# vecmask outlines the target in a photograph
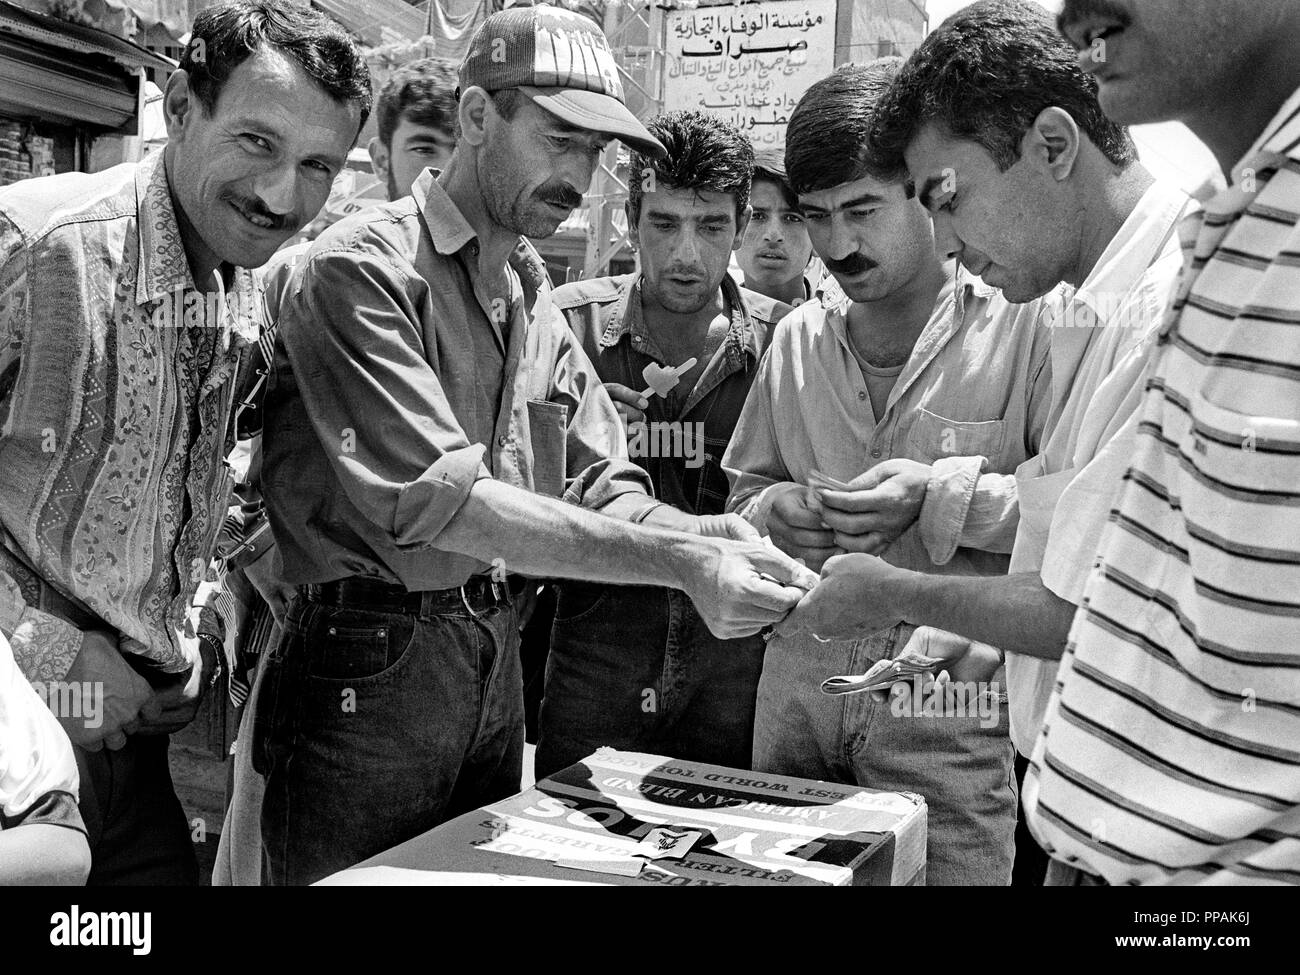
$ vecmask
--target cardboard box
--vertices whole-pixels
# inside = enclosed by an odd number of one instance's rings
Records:
[[[681,886],[923,885],[926,850],[926,808],[922,797],[733,769],[605,748],[520,794],[471,812],[323,881],[325,885],[388,884],[603,884]],[[703,833],[683,859],[647,859],[634,877],[557,865],[557,861],[611,862],[632,870],[641,862],[631,851],[657,825]]]

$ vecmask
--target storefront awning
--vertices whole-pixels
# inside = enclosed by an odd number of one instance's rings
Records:
[[[83,54],[107,58],[132,71],[138,67],[150,67],[166,72],[176,66],[168,59],[120,38],[88,26],[29,11],[4,0],[0,0],[0,38],[7,34],[50,46]]]
[[[172,62],[144,49],[96,29],[23,10],[5,0],[0,0],[0,115],[42,119],[64,124],[87,125],[108,130],[133,131],[138,121],[140,67],[170,70]]]

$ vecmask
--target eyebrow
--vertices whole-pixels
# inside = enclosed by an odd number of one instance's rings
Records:
[[[839,210],[849,209],[866,204],[883,203],[888,201],[881,195],[870,193],[866,193],[845,202],[834,209]],[[813,204],[800,202],[803,210],[812,210],[820,212],[831,212],[826,208]]]
[[[941,186],[943,182],[943,178],[938,176],[932,176],[925,181],[919,193],[920,201],[927,211],[931,209],[933,205],[931,195],[937,187]]]
[[[666,211],[661,211],[651,208],[646,210],[646,216],[650,219],[655,220],[680,222],[683,218],[678,214]],[[698,223],[725,223],[733,216],[729,213],[713,213],[703,215],[697,218]]]

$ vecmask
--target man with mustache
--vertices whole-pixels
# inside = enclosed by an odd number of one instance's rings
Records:
[[[771,148],[756,153],[751,192],[752,215],[741,244],[736,253],[736,261],[741,271],[740,281],[747,289],[794,307],[814,297],[824,275],[820,263],[813,260],[812,247],[797,198],[788,182],[781,153]]]
[[[668,150],[664,158],[633,153],[627,219],[640,264],[639,273],[572,283],[556,290],[554,297],[615,402],[627,414],[630,456],[651,477],[656,498],[690,515],[722,516],[729,487],[720,462],[774,324],[790,307],[737,287],[727,272],[729,257],[742,239],[748,217],[753,151],[747,139],[731,125],[698,112],[684,111],[654,117],[647,128]],[[539,778],[573,763],[603,745],[743,768],[750,764],[755,693],[764,650],[760,636],[724,641],[711,634],[685,594],[669,588],[573,583],[560,584],[542,707],[536,766]],[[692,359],[696,362],[666,395],[643,398],[645,367],[672,367]]]
[[[189,722],[221,659],[223,627],[214,613],[194,606],[230,496],[226,467],[237,379],[259,337],[261,303],[247,267],[260,265],[320,208],[370,109],[369,75],[355,45],[325,17],[290,4],[237,2],[214,5],[198,14],[180,67],[167,81],[164,102],[169,141],[162,153],[93,175],[69,173],[0,189],[0,624],[28,678],[104,688],[103,723],[61,719],[76,748],[93,861],[90,883],[194,883],[198,876],[189,827],[169,777],[166,736]]]
[[[254,764],[267,778],[262,823],[268,882],[306,884],[417,835],[458,814],[519,791],[524,739],[517,614],[504,573],[676,587],[686,592],[716,636],[744,637],[783,617],[816,578],[784,554],[767,549],[739,518],[691,515],[653,500],[645,472],[629,462],[616,412],[584,352],[553,303],[546,268],[525,236],[550,236],[580,201],[605,144],[616,136],[648,156],[664,149],[625,108],[615,63],[602,33],[582,15],[539,4],[495,13],[482,24],[460,69],[457,143],[446,169],[417,178],[412,196],[347,218],[322,234],[307,256],[280,311],[283,349],[266,402],[264,481],[267,505],[288,581],[297,585],[281,640],[268,660],[254,720]]]
[[[1019,466],[1013,478],[982,471],[982,457],[948,458],[933,467],[916,520],[933,559],[943,562],[963,539],[967,515],[986,492],[1001,492],[1013,479],[1020,519],[1006,524],[1014,539],[1009,576],[993,578],[922,577],[866,555],[845,560],[835,581],[787,622],[831,637],[869,633],[899,621],[938,626],[996,645],[1006,652],[1010,726],[1022,778],[1056,677],[1057,665],[1132,445],[1143,370],[1181,261],[1175,228],[1192,204],[1184,192],[1157,183],[1140,163],[1125,130],[1102,114],[1095,88],[1041,6],[1018,0],[985,0],[962,9],[932,32],[908,61],[881,107],[871,146],[876,155],[910,174],[933,218],[940,254],[951,256],[1017,301],[1036,298],[1063,280],[1074,290],[1052,330],[1053,421],[1042,453]],[[1019,852],[1033,857],[1033,842],[1025,832]],[[1047,863],[1038,853],[1038,883]]]
[[[1220,0],[1066,2],[1058,21],[1084,68],[1098,79],[1101,107],[1121,125],[1180,119],[1209,146],[1229,184],[1225,190],[1208,185],[1197,195],[1205,208],[1180,227],[1187,263],[1152,355],[1135,438],[1069,639],[1024,790],[1030,825],[1053,859],[1048,882],[1060,884],[1300,884],[1300,523],[1300,180],[1300,5]]]
[[[234,747],[227,807],[213,872],[213,885],[258,885],[261,867],[260,814],[264,783],[251,764],[252,717],[256,705],[250,696],[257,668],[268,648],[275,644],[293,588],[282,582],[283,571],[261,500],[260,481],[261,434],[259,385],[240,391],[246,405],[237,432],[250,459],[246,480],[238,486],[217,547],[225,570],[224,587],[240,605],[238,638],[231,677],[231,699],[239,702],[239,736]],[[391,74],[373,104],[378,133],[367,146],[374,170],[386,187],[390,203],[410,193],[415,179],[427,168],[440,169],[447,163],[455,140],[457,65],[430,57],[410,62]],[[278,320],[280,304],[293,272],[311,247],[311,240],[280,249],[260,270],[271,319]],[[271,366],[264,353],[274,345],[264,340],[254,361],[254,372],[266,374]]]
[[[1000,575],[1008,570],[1004,521],[1015,516],[1012,489],[982,499],[976,518],[984,528],[941,563],[932,558],[908,518],[919,507],[930,466],[950,456],[983,456],[989,470],[1007,475],[1040,449],[1049,406],[1048,336],[1039,302],[1013,305],[990,287],[938,260],[930,220],[907,181],[874,158],[867,144],[878,104],[902,62],[885,58],[864,67],[847,66],[809,88],[792,114],[787,135],[786,167],[817,252],[843,292],[803,304],[779,324],[723,462],[733,483],[728,509],[739,512],[783,549],[834,580],[847,552],[877,552],[892,564],[926,573]],[[928,882],[936,884],[1006,884],[1010,879],[1016,804],[1006,719],[993,687],[994,721],[955,712],[929,718],[861,694],[832,697],[820,693],[820,682],[833,675],[861,673],[910,644],[930,647],[932,634],[901,624],[876,635],[825,642],[801,631],[769,641],[758,696],[754,751],[754,769],[885,789],[920,792],[929,804]],[[950,668],[957,680],[989,681],[1001,666],[997,652],[985,646],[966,652]],[[808,490],[814,470],[849,483],[849,490]]]

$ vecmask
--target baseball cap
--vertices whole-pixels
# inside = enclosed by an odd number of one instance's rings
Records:
[[[602,31],[586,16],[548,5],[509,8],[488,16],[473,38],[459,73],[460,90],[477,85],[489,92],[517,88],[545,110],[577,128],[611,134],[643,154],[664,156],[667,150],[627,109],[615,61]]]

